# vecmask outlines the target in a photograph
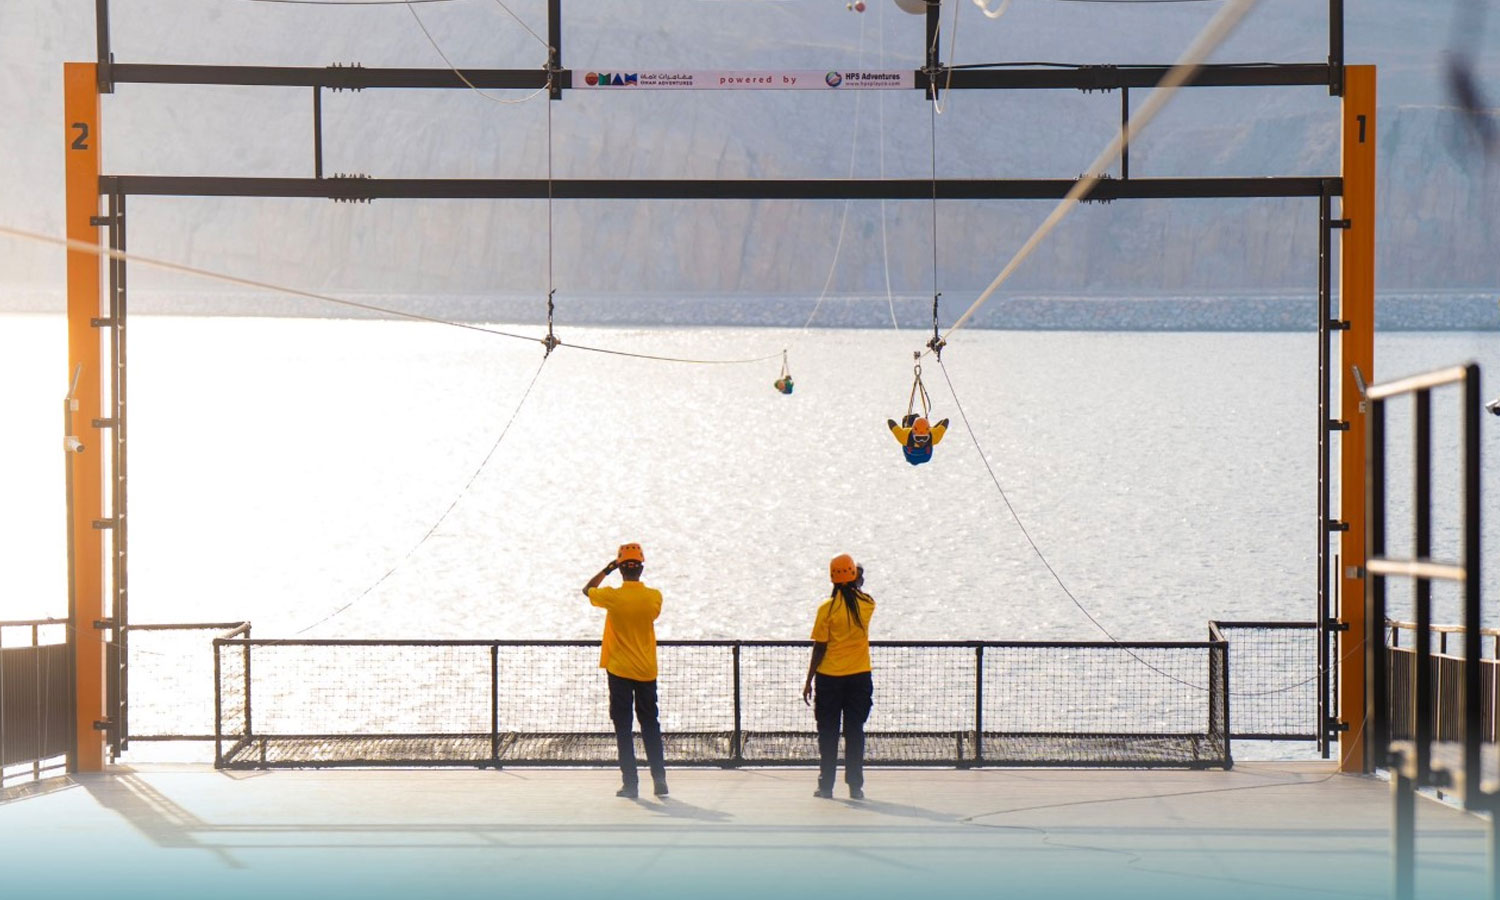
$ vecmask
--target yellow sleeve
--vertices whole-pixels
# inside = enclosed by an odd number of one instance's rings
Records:
[[[607,587],[596,587],[588,590],[588,595],[591,605],[602,608],[609,609],[613,607],[615,589]]]
[[[947,426],[939,424],[932,427],[931,432],[931,445],[935,446],[940,443],[946,433]]]
[[[819,607],[811,637],[814,642],[827,643],[830,638],[829,618],[827,614],[831,605],[826,603]]]
[[[890,428],[897,441],[904,446],[907,442],[910,433],[910,429],[898,425]]]

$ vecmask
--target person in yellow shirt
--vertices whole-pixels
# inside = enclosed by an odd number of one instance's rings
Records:
[[[668,795],[658,708],[656,641],[653,623],[661,612],[662,594],[640,582],[645,557],[639,543],[621,544],[615,560],[606,565],[582,588],[592,605],[607,610],[602,640],[600,666],[607,671],[610,716],[616,731],[622,786],[616,796],[631,798],[638,797],[638,778],[632,732],[632,711],[638,720],[656,797]],[[623,581],[619,587],[600,587],[605,577],[618,569]]]
[[[949,424],[948,420],[944,419],[935,424],[930,424],[926,418],[909,413],[899,426],[894,420],[888,419],[888,427],[901,445],[905,459],[910,465],[919,465],[931,461],[933,448],[943,439]]]
[[[851,799],[863,799],[864,725],[871,710],[873,694],[868,629],[876,602],[862,591],[864,572],[847,553],[830,561],[830,576],[833,586],[830,597],[819,606],[811,636],[814,644],[802,698],[813,706],[818,733],[820,757],[820,773],[815,797],[831,798],[836,773],[841,725],[845,744],[845,778]]]

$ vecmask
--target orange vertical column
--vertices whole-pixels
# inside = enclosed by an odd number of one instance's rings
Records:
[[[71,626],[75,641],[75,760],[78,771],[102,771],[104,763],[104,735],[94,724],[105,717],[104,632],[94,625],[104,617],[103,534],[93,523],[103,518],[104,447],[98,430],[91,424],[101,418],[102,366],[101,336],[94,320],[101,316],[101,256],[80,249],[67,250],[68,382],[80,370],[75,396],[77,406],[72,415],[74,431],[82,439],[83,451],[71,456],[69,464],[74,467],[71,528],[73,540],[72,579],[74,598]],[[100,236],[93,220],[99,213],[99,100],[95,63],[64,63],[65,111],[66,235],[71,240],[97,245]]]
[[[1340,241],[1339,315],[1347,324],[1340,341],[1340,415],[1349,425],[1340,444],[1340,520],[1347,526],[1340,539],[1341,622],[1347,626],[1339,652],[1339,719],[1348,727],[1339,737],[1341,771],[1365,771],[1366,683],[1364,641],[1383,640],[1383,623],[1365,621],[1363,571],[1365,560],[1366,496],[1365,447],[1367,430],[1362,397],[1352,371],[1356,366],[1367,383],[1373,383],[1375,311],[1376,70],[1375,66],[1346,66],[1344,80],[1342,156],[1342,218],[1348,222]]]

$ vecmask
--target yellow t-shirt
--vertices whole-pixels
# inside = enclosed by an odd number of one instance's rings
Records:
[[[607,610],[599,666],[618,676],[639,681],[654,681],[657,677],[656,641],[654,631],[654,620],[659,616],[662,603],[661,593],[638,582],[625,581],[620,587],[597,587],[587,591],[591,604]]]
[[[827,644],[827,651],[816,672],[834,677],[871,671],[868,629],[876,605],[874,600],[861,592],[858,596],[859,617],[863,627],[854,621],[841,594],[826,600],[819,606],[811,637],[813,641]]]

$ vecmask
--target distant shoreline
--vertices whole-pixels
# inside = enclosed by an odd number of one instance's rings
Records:
[[[1247,295],[1143,297],[1055,296],[997,297],[979,310],[969,327],[1000,330],[1095,331],[1313,331],[1317,325],[1316,297],[1312,295]],[[663,296],[557,296],[556,321],[580,326],[801,328],[812,316],[812,327],[889,329],[893,314],[902,329],[931,328],[931,298],[826,297],[819,305],[814,297]],[[241,317],[326,318],[400,318],[303,298],[237,293],[139,291],[130,298],[133,315],[211,315]],[[1500,331],[1500,291],[1435,291],[1381,294],[1377,299],[1377,328],[1388,331]],[[401,310],[420,316],[467,322],[543,324],[545,299],[539,296],[415,295],[334,294],[344,300]],[[66,308],[60,290],[13,287],[0,290],[0,312],[61,313]],[[943,298],[939,322],[946,327],[972,302],[971,294]]]

